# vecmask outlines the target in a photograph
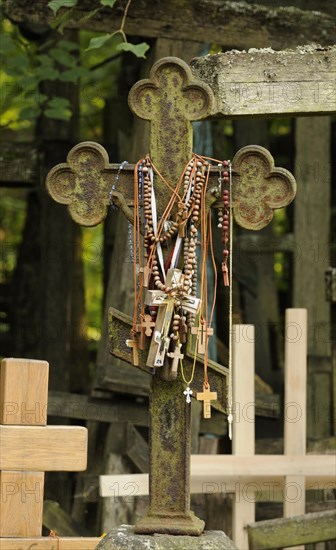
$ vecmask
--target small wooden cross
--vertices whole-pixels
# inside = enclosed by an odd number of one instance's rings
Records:
[[[145,330],[145,334],[148,338],[149,337],[152,335],[152,328],[155,327],[155,321],[153,321],[152,316],[149,314],[145,314],[141,323],[141,328],[142,326]]]
[[[181,343],[176,345],[174,350],[173,352],[169,352],[168,351],[167,356],[172,359],[171,373],[174,379],[175,377],[176,379],[179,361],[180,360],[184,359],[184,354],[181,353],[181,349],[182,345]]]
[[[217,392],[211,392],[210,389],[210,385],[207,386],[203,385],[203,392],[198,392],[196,396],[198,401],[203,401],[203,412],[204,418],[211,418],[211,405],[210,401],[213,400],[217,400]]]
[[[126,342],[127,347],[131,348],[132,350],[132,355],[133,361],[132,361],[134,366],[139,366],[138,344],[138,341],[135,339],[127,339]]]
[[[193,335],[197,335],[197,339],[198,353],[203,354],[205,354],[207,345],[207,339],[211,336],[212,336],[214,332],[212,327],[208,327],[206,323],[199,323],[201,324],[197,327],[192,327],[191,332]]]

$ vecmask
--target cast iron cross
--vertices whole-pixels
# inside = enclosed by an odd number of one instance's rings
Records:
[[[152,377],[150,397],[150,497],[148,514],[137,523],[135,531],[141,533],[162,533],[199,535],[203,530],[205,524],[190,511],[190,406],[183,395],[185,386],[179,373],[176,379],[168,375],[164,364]],[[189,66],[177,58],[164,58],[153,65],[149,80],[143,80],[134,85],[129,96],[129,105],[136,115],[151,122],[150,151],[152,160],[170,185],[175,186],[192,152],[192,121],[204,119],[211,115],[215,97],[210,88],[200,81],[194,81]],[[47,178],[47,185],[49,192],[55,200],[68,206],[73,219],[84,225],[94,225],[102,221],[106,215],[110,192],[119,167],[110,164],[105,150],[98,144],[88,142],[77,145],[69,152],[67,164],[61,164],[52,169]],[[241,225],[250,229],[260,229],[271,221],[274,209],[288,205],[295,196],[295,181],[292,175],[284,169],[275,168],[272,156],[260,146],[249,146],[240,150],[232,160],[233,180],[233,205],[235,219]],[[111,353],[132,364],[132,350],[126,345],[133,319],[111,308],[109,320]],[[123,170],[111,198],[133,223],[133,166]],[[209,360],[208,367],[209,383],[213,392],[217,392],[217,401],[211,405],[224,412],[226,404],[226,368]],[[203,388],[203,356],[197,355],[195,374],[192,386],[194,395]],[[167,200],[166,188],[157,181],[156,189],[158,216],[164,211]],[[214,170],[210,180],[207,204],[209,208],[215,203],[218,173]],[[194,355],[189,341],[183,362],[187,372],[191,369]],[[146,350],[138,349],[138,368],[148,371],[146,364]]]

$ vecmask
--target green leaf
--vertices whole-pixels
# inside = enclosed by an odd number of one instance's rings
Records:
[[[111,8],[113,7],[116,2],[116,0],[100,0],[100,4],[103,6],[107,6]]]
[[[103,46],[107,41],[111,39],[112,35],[113,34],[106,34],[106,35],[95,37],[91,39],[89,45],[86,49],[85,51],[89,51],[90,50],[99,48]]]
[[[71,51],[77,50],[79,49],[79,45],[77,43],[70,41],[61,39],[57,44],[57,47],[60,48],[64,49],[70,52]]]
[[[69,109],[70,105],[70,103],[68,99],[66,98],[56,96],[49,100],[47,104],[48,108],[55,109]]]
[[[41,108],[37,105],[33,105],[25,107],[20,111],[19,116],[19,120],[28,120],[33,119],[38,117],[41,112]]]
[[[60,8],[64,8],[66,7],[70,8],[76,6],[77,4],[77,0],[52,0],[48,2],[48,7],[56,14]]]
[[[47,102],[46,107],[44,111],[45,116],[49,118],[61,120],[65,120],[66,121],[70,119],[72,114],[71,112],[70,103],[68,99],[60,97],[55,96]]]
[[[53,66],[54,64],[54,60],[48,55],[44,54],[40,54],[38,55],[37,56],[37,60],[39,61],[41,65],[48,66]]]
[[[83,67],[75,67],[73,68],[65,71],[61,73],[59,78],[61,81],[68,82],[76,82],[79,78],[87,76],[91,73],[90,72],[89,70]]]
[[[145,42],[138,44],[134,44],[127,42],[122,42],[116,46],[116,49],[120,51],[128,51],[140,58],[145,58],[145,53],[146,53],[150,46],[146,43]]]
[[[50,56],[56,61],[61,64],[68,67],[73,67],[76,63],[77,62],[77,58],[67,51],[60,48],[52,48],[49,52]]]
[[[42,66],[37,68],[35,74],[39,79],[40,80],[56,80],[59,76],[59,71],[58,71],[52,67],[45,66],[45,67]]]
[[[54,108],[52,109],[47,108],[49,109],[45,109],[44,114],[46,116],[49,118],[67,121],[70,119],[72,114],[70,110],[62,109],[58,109]]]

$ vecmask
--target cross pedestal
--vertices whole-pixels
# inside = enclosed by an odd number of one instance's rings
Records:
[[[0,368],[0,468],[0,550],[35,548],[51,549],[56,543],[53,537],[41,537],[42,529],[44,478],[44,471],[80,471],[86,469],[87,443],[87,431],[85,427],[62,426],[46,426],[47,413],[48,379],[49,366],[47,362],[24,359],[3,359]],[[72,539],[70,547],[66,539],[62,539],[62,549],[93,549],[99,542],[99,538],[85,539]]]
[[[164,364],[153,376],[150,397],[150,494],[148,514],[138,522],[134,530],[139,533],[163,533],[191,535],[199,535],[203,530],[204,522],[195,517],[190,508],[190,407],[184,396],[185,385],[179,372],[175,380],[169,380]],[[129,105],[137,116],[150,121],[150,153],[152,160],[162,175],[174,188],[192,154],[192,122],[211,116],[214,108],[215,98],[209,86],[193,78],[189,66],[177,58],[164,58],[153,65],[149,80],[143,80],[134,85],[129,94]],[[102,221],[106,215],[110,191],[116,182],[115,177],[119,167],[109,164],[107,153],[101,146],[88,142],[76,146],[70,152],[66,164],[58,165],[50,171],[46,183],[49,192],[56,201],[67,205],[74,220],[84,225],[94,225]],[[260,229],[269,223],[273,215],[273,210],[287,205],[295,196],[295,181],[292,175],[285,170],[275,168],[272,156],[262,147],[245,147],[237,153],[232,162],[233,178],[233,188],[232,207],[237,221],[246,228]],[[130,351],[125,342],[130,337],[131,319],[114,310],[110,314],[111,353],[127,361],[132,362]],[[112,200],[123,212],[129,221],[133,223],[134,190],[133,172],[130,168],[121,170],[117,186],[111,193]],[[226,407],[226,388],[225,377],[228,369],[209,361],[209,382],[212,390],[217,392],[217,400],[212,405],[224,411]],[[159,180],[154,182],[158,219],[163,213],[167,205],[167,187]],[[217,200],[218,171],[210,177],[206,199],[206,209],[210,208]],[[194,381],[192,385],[194,395],[203,388],[203,358],[197,355]],[[148,372],[146,350],[138,349],[138,367]],[[186,370],[193,365],[194,350],[189,341],[188,350],[184,362]]]

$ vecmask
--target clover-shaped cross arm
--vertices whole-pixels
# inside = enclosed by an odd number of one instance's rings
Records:
[[[51,169],[46,178],[46,186],[49,193],[56,202],[68,205],[69,212],[74,221],[85,226],[93,226],[99,224],[106,217],[110,199],[123,211],[127,219],[133,221],[133,215],[130,207],[134,205],[133,188],[133,181],[134,165],[128,164],[120,171],[120,164],[110,164],[107,152],[101,145],[93,142],[83,142],[72,148],[67,157],[67,163],[60,164]]]
[[[245,147],[239,150],[234,157],[232,163],[233,182],[232,189],[232,204],[235,220],[241,226],[248,229],[260,230],[271,222],[275,210],[287,206],[294,199],[296,192],[296,181],[293,175],[287,170],[280,167],[276,167],[272,155],[263,147],[254,145]]]

